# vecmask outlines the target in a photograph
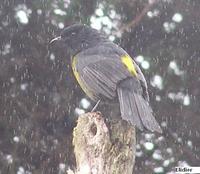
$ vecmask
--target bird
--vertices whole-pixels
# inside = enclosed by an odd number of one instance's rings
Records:
[[[70,55],[70,60],[73,73],[78,83],[87,96],[98,103],[94,107],[96,108],[101,100],[111,102],[117,99],[119,103],[120,112],[122,120],[125,120],[142,131],[147,130],[153,132],[157,132],[162,133],[162,130],[155,118],[151,107],[149,103],[149,97],[147,83],[141,70],[132,57],[122,48],[113,42],[109,40],[105,34],[85,24],[73,24],[63,29],[58,37],[55,38],[50,41],[51,44],[56,41],[61,40],[64,45],[64,49],[68,51]]]

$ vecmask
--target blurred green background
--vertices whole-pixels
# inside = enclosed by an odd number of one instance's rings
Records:
[[[0,174],[64,174],[69,168],[75,168],[72,143],[72,132],[79,114],[89,111],[94,103],[89,100],[77,85],[69,65],[69,56],[62,45],[49,46],[49,41],[60,33],[64,27],[79,22],[87,24],[106,33],[110,39],[124,48],[138,63],[145,75],[149,88],[151,104],[156,118],[165,132],[161,135],[157,134],[137,132],[137,150],[134,174],[173,174],[174,166],[200,166],[200,160],[200,0],[90,0],[0,0],[0,6]],[[109,115],[110,110],[106,110],[104,115]]]

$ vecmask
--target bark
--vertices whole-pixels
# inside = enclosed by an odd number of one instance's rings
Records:
[[[135,160],[136,141],[135,134],[135,128],[131,125],[124,121],[118,120],[106,122],[101,113],[97,112],[83,114],[79,117],[77,125],[73,133],[73,141],[75,157],[76,157],[77,169],[76,174],[121,174],[123,173],[128,174],[132,174],[133,169]]]

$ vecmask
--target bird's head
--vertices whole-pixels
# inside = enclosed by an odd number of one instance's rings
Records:
[[[72,56],[73,56],[79,52],[92,47],[98,44],[107,40],[107,38],[101,33],[95,29],[83,24],[75,24],[73,25],[72,25],[63,29],[63,31],[61,31],[61,35],[51,40],[50,43],[52,43],[58,40],[62,40],[63,41],[66,48],[66,50],[67,48]]]

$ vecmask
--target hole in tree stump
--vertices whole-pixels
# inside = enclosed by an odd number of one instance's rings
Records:
[[[93,123],[90,127],[90,130],[93,136],[95,136],[97,132],[97,128],[96,124]]]

